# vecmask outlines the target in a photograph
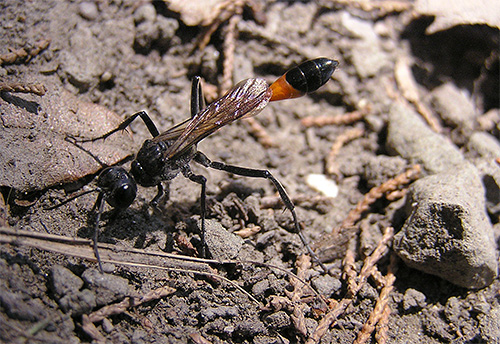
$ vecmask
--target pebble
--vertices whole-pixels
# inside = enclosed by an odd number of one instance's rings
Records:
[[[284,329],[285,328],[290,326],[291,324],[291,320],[289,315],[284,311],[279,311],[274,313],[273,313],[265,317],[265,321],[270,328],[276,330]]]
[[[218,222],[213,220],[207,219],[205,223],[206,232],[205,235],[206,244],[212,258],[218,260],[230,260],[238,257],[239,253],[242,248],[244,241],[242,238],[228,231]],[[199,221],[197,226],[200,226]]]
[[[446,83],[433,90],[430,95],[432,107],[440,116],[447,125],[454,127],[460,127],[471,130],[472,128],[472,123],[476,122],[477,114],[475,110],[475,106],[470,96],[458,88],[452,83]]]
[[[499,140],[492,135],[488,133],[484,132],[477,132],[472,134],[466,147],[468,151],[474,153],[480,157],[486,159],[494,159],[500,157],[500,144]]]
[[[91,20],[95,20],[98,16],[99,13],[98,8],[95,2],[82,2],[79,6],[79,13],[84,19]]]
[[[60,265],[55,265],[50,269],[50,274],[53,290],[57,296],[61,297],[69,293],[78,292],[82,287],[84,283],[82,279],[74,274],[72,271]]]
[[[119,276],[103,273],[95,269],[87,269],[82,275],[82,277],[89,287],[96,295],[96,301],[97,305],[106,305],[118,300],[122,300],[125,296],[129,296],[132,294],[128,284],[128,280]]]
[[[405,293],[403,299],[403,308],[406,312],[407,311],[411,309],[419,309],[423,308],[426,304],[426,295],[421,292],[412,288],[408,288]]]
[[[312,284],[317,291],[322,295],[326,297],[329,297],[333,294],[338,291],[342,289],[342,284],[340,280],[329,275],[320,275],[312,280]]]

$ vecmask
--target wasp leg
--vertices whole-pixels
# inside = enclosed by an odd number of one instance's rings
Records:
[[[192,82],[191,99],[191,116],[193,117],[205,108],[205,104],[201,83],[201,79],[199,76],[195,76]]]
[[[94,138],[90,139],[78,140],[78,142],[91,142],[103,139],[105,139],[111,135],[119,131],[125,130],[137,117],[141,117],[141,118],[146,125],[153,138],[159,135],[159,132],[155,125],[149,116],[145,111],[141,111],[132,115],[126,119],[116,128],[101,136]]]
[[[207,179],[201,175],[197,175],[193,173],[188,164],[183,168],[182,172],[185,177],[196,183],[201,185],[200,207],[201,223],[201,233],[200,233],[202,245],[201,250],[201,256],[205,258],[206,256],[205,228],[206,206],[206,183]]]
[[[99,269],[101,273],[103,272],[102,265],[100,257],[98,250],[98,244],[99,224],[100,220],[103,210],[105,202],[105,197],[103,192],[100,192],[92,209],[92,211],[97,211],[95,221],[94,227],[93,248],[96,259],[98,263]]]
[[[281,184],[268,170],[254,169],[230,165],[220,162],[211,161],[207,156],[200,152],[197,152],[194,158],[194,160],[205,167],[219,170],[238,175],[257,178],[264,178],[270,180],[274,185],[287,209],[291,212],[293,219],[295,232],[298,234],[303,244],[311,256],[321,267],[328,274],[328,269],[322,264],[317,256],[310,247],[302,233],[295,210],[295,206],[289,197],[284,188]]]
[[[165,193],[163,185],[161,183],[157,185],[157,193],[154,198],[150,201],[150,205],[154,208],[156,209],[158,205],[159,201],[166,193]],[[167,189],[167,193],[168,195],[168,191]]]

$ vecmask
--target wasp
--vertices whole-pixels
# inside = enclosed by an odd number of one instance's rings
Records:
[[[291,69],[269,86],[263,78],[253,78],[241,81],[220,98],[205,107],[200,77],[195,77],[192,82],[191,99],[191,117],[161,133],[145,111],[138,112],[126,119],[115,129],[99,137],[77,142],[86,142],[104,139],[116,132],[124,130],[139,116],[144,122],[153,138],[145,141],[132,162],[129,173],[121,166],[107,167],[99,174],[95,191],[100,192],[93,208],[96,214],[93,243],[95,256],[102,272],[101,262],[97,248],[98,230],[100,219],[105,203],[117,209],[124,209],[130,206],[135,199],[138,184],[144,187],[156,187],[158,192],[151,202],[154,207],[165,194],[164,185],[181,173],[185,177],[201,186],[200,206],[201,218],[201,256],[205,255],[206,178],[191,171],[190,163],[194,162],[206,167],[242,176],[268,179],[275,187],[286,208],[291,212],[295,231],[312,257],[319,261],[302,234],[293,203],[280,182],[267,170],[235,166],[211,160],[197,149],[197,143],[224,126],[236,120],[257,115],[266,107],[269,102],[299,97],[315,91],[328,81],[338,65],[337,61],[326,58],[317,58],[305,62]]]

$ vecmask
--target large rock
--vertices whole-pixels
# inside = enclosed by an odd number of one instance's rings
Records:
[[[440,277],[465,288],[481,288],[490,284],[497,275],[498,266],[493,235],[493,230],[485,211],[484,189],[477,171],[472,165],[468,165],[461,169],[429,176],[418,181],[413,184],[407,201],[407,205],[411,212],[401,231],[394,236],[394,248],[398,255],[411,267]]]
[[[465,160],[459,149],[450,141],[440,134],[433,132],[420,116],[412,109],[406,106],[399,104],[394,104],[390,110],[388,122],[388,135],[386,144],[388,151],[395,155],[399,155],[407,159],[412,163],[417,163],[421,164],[426,172],[430,174],[444,172],[462,166]]]

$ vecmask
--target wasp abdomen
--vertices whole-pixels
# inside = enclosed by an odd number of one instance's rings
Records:
[[[338,65],[337,61],[326,58],[317,58],[303,63],[296,67],[292,68],[270,86],[273,93],[271,100],[272,101],[299,97],[315,91],[322,86],[328,81]]]

